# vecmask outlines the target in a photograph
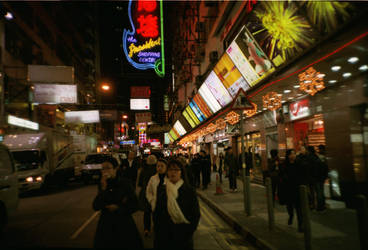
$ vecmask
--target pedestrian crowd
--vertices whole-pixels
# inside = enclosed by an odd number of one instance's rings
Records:
[[[180,156],[165,158],[161,155],[152,154],[147,157],[136,157],[136,152],[129,152],[127,159],[121,159],[120,167],[107,161],[102,164],[101,177],[98,187],[98,193],[93,202],[93,209],[101,212],[94,240],[94,248],[101,248],[143,249],[143,243],[132,214],[139,210],[144,211],[144,236],[149,237],[153,234],[154,249],[193,249],[193,235],[198,225],[200,217],[200,210],[196,192],[194,187],[195,179],[193,170],[185,157]],[[208,185],[209,173],[204,171],[206,181]],[[136,192],[136,185],[139,189],[138,196]],[[153,221],[153,232],[151,225]]]

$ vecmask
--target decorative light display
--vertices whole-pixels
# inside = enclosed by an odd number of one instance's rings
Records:
[[[163,5],[162,0],[149,0],[151,1],[141,0],[135,1],[129,0],[128,13],[132,30],[124,29],[123,36],[123,49],[128,62],[132,64],[136,68],[142,70],[150,69],[150,68],[154,69],[157,75],[164,78],[165,72],[164,43],[163,22]]]
[[[299,76],[300,86],[300,90],[304,91],[309,94],[313,96],[319,91],[320,91],[325,88],[323,79],[325,75],[318,72],[312,67],[310,67],[304,72],[298,75]]]
[[[252,102],[253,109],[248,110],[244,110],[244,112],[242,112],[248,116],[246,117],[250,117],[256,114],[257,112],[257,106],[256,104]]]
[[[240,115],[233,111],[232,111],[228,113],[225,118],[227,123],[231,124],[232,125],[233,125],[239,122]]]
[[[223,119],[221,118],[216,121],[216,125],[218,130],[221,130],[226,128],[226,121]]]
[[[213,133],[217,130],[217,126],[213,123],[210,123],[207,127],[207,133]]]
[[[139,133],[139,143],[142,147],[142,145],[146,140],[147,139],[146,134],[147,124],[145,123],[138,123]]]
[[[275,92],[270,92],[263,96],[263,107],[268,109],[272,111],[273,111],[281,107],[282,103],[282,94],[278,94]]]

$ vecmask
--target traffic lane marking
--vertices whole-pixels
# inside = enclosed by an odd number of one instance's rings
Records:
[[[100,212],[101,211],[98,211],[93,214],[92,215],[92,216],[80,226],[70,238],[71,239],[73,240],[77,238],[82,231],[87,227]]]

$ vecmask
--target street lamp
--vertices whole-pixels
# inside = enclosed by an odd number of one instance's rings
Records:
[[[104,91],[106,91],[110,90],[110,85],[106,83],[102,83],[101,85],[101,89]]]

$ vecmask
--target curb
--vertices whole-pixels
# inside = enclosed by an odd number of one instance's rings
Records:
[[[210,207],[223,219],[238,233],[242,236],[243,236],[245,240],[249,242],[253,245],[261,249],[268,250],[274,250],[278,249],[272,246],[268,243],[256,237],[249,229],[244,226],[239,224],[234,217],[229,214],[225,211],[222,210],[217,204],[213,202],[205,196],[205,195],[201,193],[203,192],[197,191],[198,196]]]

